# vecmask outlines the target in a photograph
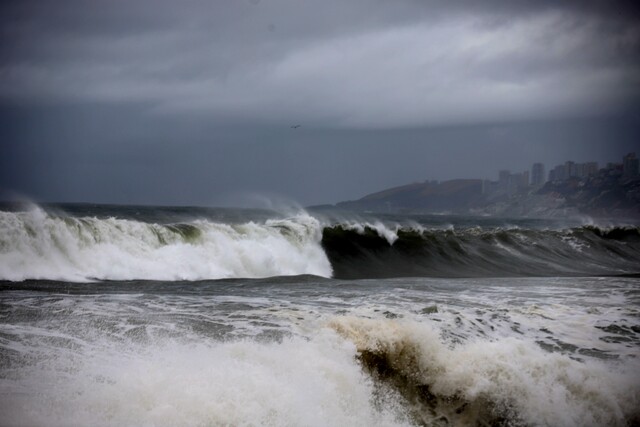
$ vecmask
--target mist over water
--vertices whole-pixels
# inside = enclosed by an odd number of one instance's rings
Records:
[[[303,212],[279,214],[262,211],[86,206],[35,207],[3,210],[0,219],[0,426],[232,425],[407,425],[626,426],[640,421],[640,283],[637,278],[640,241],[636,226],[452,217],[332,217]]]

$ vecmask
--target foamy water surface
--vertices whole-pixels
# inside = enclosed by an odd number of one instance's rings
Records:
[[[341,282],[302,276],[295,278],[201,282],[130,282],[79,284],[52,282],[4,283],[0,295],[2,368],[0,386],[3,425],[402,425],[450,423],[461,425],[508,423],[515,425],[624,425],[637,418],[640,390],[638,351],[640,344],[640,297],[637,278],[396,279]]]
[[[314,216],[300,210],[287,213],[196,208],[165,208],[71,205],[46,208],[31,206],[0,211],[0,426],[392,426],[399,425],[458,426],[617,426],[640,425],[640,281],[637,274],[640,255],[640,229],[634,226],[601,227],[548,221],[416,216],[374,218]]]

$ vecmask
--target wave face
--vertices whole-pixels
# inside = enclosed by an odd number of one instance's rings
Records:
[[[300,214],[290,219],[268,220],[263,223],[226,224],[197,220],[186,223],[164,224],[147,223],[128,219],[56,216],[35,207],[26,212],[0,212],[0,279],[14,281],[29,279],[47,279],[71,281],[144,279],[169,281],[232,278],[238,277],[251,278],[307,274],[329,277],[333,274],[330,264],[320,244],[322,228],[317,220],[305,214]]]
[[[362,225],[337,225],[325,228],[323,232],[322,244],[333,267],[335,277],[343,278],[408,277],[473,277],[590,275],[633,274],[638,273],[638,261],[640,257],[640,228],[628,227],[615,227],[604,229],[593,226],[586,226],[562,230],[545,230],[510,228],[425,229],[403,228],[392,230],[380,224]]]
[[[260,219],[248,218],[243,211],[218,213],[198,219],[186,219],[158,209],[153,216],[128,207],[113,210],[126,216],[91,216],[91,209],[78,216],[48,212],[35,206],[26,211],[14,212],[0,211],[0,280],[19,281],[31,279],[47,279],[79,282],[97,280],[158,280],[165,281],[310,275],[343,279],[410,277],[479,277],[603,275],[637,274],[640,255],[640,228],[582,226],[566,229],[548,229],[492,225],[474,227],[463,225],[427,228],[417,223],[410,226],[391,226],[378,221],[332,222],[328,225],[304,212],[280,219],[262,215]]]

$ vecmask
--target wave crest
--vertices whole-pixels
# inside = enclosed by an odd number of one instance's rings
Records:
[[[340,317],[332,320],[329,325],[341,336],[355,344],[360,362],[377,380],[398,390],[412,406],[414,417],[426,425],[442,422],[446,425],[514,425],[595,426],[599,425],[622,426],[639,417],[640,390],[633,377],[611,372],[596,363],[582,363],[560,354],[547,353],[535,344],[508,337],[497,341],[476,341],[452,347],[442,342],[437,332],[428,325],[409,321],[377,320],[352,317]]]
[[[421,276],[434,277],[548,276],[593,274],[601,275],[638,273],[637,260],[640,256],[640,229],[631,227],[600,228],[588,226],[564,230],[545,230],[510,228],[425,229],[401,228],[394,230],[366,225],[357,228],[348,223],[324,228],[322,244],[332,264],[336,278],[347,278]]]
[[[35,206],[26,212],[0,212],[0,280],[50,279],[71,281],[104,280],[196,280],[234,278],[255,278],[306,274],[343,279],[355,279],[385,277],[475,277],[599,275],[639,274],[637,261],[640,257],[640,228],[624,227],[601,228],[589,226],[560,230],[544,230],[513,227],[503,228],[455,228],[433,229],[385,224],[379,221],[365,222],[349,221],[323,226],[319,220],[303,212],[287,219],[266,219],[235,224],[200,219],[166,224],[108,217],[54,215]]]
[[[97,279],[114,280],[146,279],[151,280],[194,280],[242,277],[251,278],[306,274],[330,277],[333,271],[320,244],[322,227],[314,217],[304,214],[288,219],[230,225],[200,220],[192,222],[166,225],[113,218],[100,219],[91,217],[74,218],[53,216],[36,207],[26,212],[0,212],[0,279],[8,280],[43,279],[82,281]]]

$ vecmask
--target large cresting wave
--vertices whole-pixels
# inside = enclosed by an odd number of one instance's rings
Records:
[[[155,280],[168,281],[308,275],[346,279],[407,277],[477,277],[532,276],[619,275],[640,273],[640,227],[602,227],[586,226],[565,229],[544,229],[509,227],[434,228],[391,226],[380,223],[348,222],[326,224],[302,211],[291,217],[230,224],[203,219],[165,224],[120,218],[58,215],[34,206],[30,210],[18,212],[0,212],[0,280],[19,281],[33,279],[76,281],[107,280]]]
[[[52,215],[35,206],[27,212],[0,212],[0,279],[14,281],[29,279],[47,279],[73,281],[106,280],[194,280],[244,277],[248,278],[308,274],[329,277],[333,274],[330,264],[320,244],[322,227],[315,218],[303,213],[289,219],[269,220],[263,223],[225,224],[201,220],[166,225],[112,218],[103,219],[91,217],[80,218]]]
[[[558,230],[546,229],[496,228],[428,229],[400,227],[394,229],[378,224],[340,224],[324,228],[322,244],[332,265],[335,277],[346,278],[437,277],[563,276],[586,275],[613,275],[636,274],[640,272],[640,227],[621,227],[601,228],[594,226],[585,226]]]

